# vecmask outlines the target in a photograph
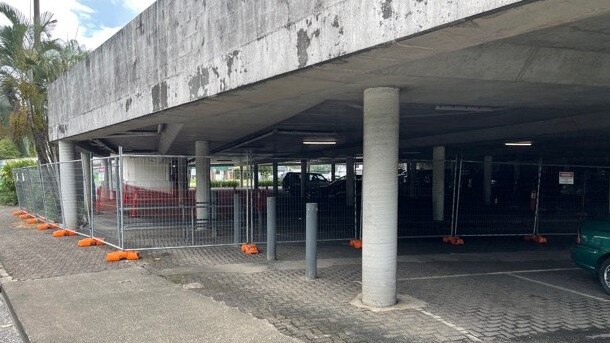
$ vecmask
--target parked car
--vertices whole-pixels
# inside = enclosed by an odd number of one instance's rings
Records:
[[[610,295],[610,218],[598,220],[591,220],[584,222],[579,231],[577,239],[577,245],[571,249],[571,256],[573,261],[580,267],[597,276],[605,292]]]
[[[309,194],[310,199],[318,201],[344,201],[346,194],[346,177],[344,176],[329,183],[310,190],[308,194]],[[354,178],[355,182],[354,189],[354,194],[358,197],[360,196],[362,187],[362,175],[355,175]]]
[[[301,176],[301,172],[287,172],[282,181],[282,189],[288,192],[293,195],[300,195]],[[306,185],[308,193],[312,189],[323,186],[328,184],[328,180],[321,174],[317,173],[306,173],[308,179]]]

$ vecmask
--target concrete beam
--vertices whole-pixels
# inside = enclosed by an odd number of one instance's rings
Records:
[[[422,147],[438,145],[447,145],[488,141],[524,139],[563,133],[579,132],[583,131],[605,129],[610,128],[610,113],[606,112],[600,112],[596,113],[566,117],[562,118],[489,128],[458,132],[401,140],[401,146],[410,147]]]
[[[56,81],[49,89],[49,115],[50,135],[52,140],[70,137],[135,119],[150,122],[160,118],[145,118],[149,114],[163,111],[201,99],[208,99],[198,114],[206,119],[238,109],[246,109],[255,105],[276,103],[282,99],[295,99],[316,92],[317,101],[352,90],[350,85],[366,80],[356,89],[390,81],[387,77],[370,77],[375,73],[386,68],[428,58],[439,53],[453,51],[603,14],[610,11],[605,0],[559,0],[537,1],[499,0],[434,1],[371,2],[367,0],[286,2],[285,6],[263,3],[252,9],[252,2],[238,2],[233,6],[202,6],[198,3],[184,4],[168,0],[159,0],[82,62]],[[231,105],[221,102],[218,95],[239,88],[244,89],[230,98]],[[239,138],[263,127],[248,127],[249,121]],[[95,92],[89,84],[101,84],[108,92]],[[152,39],[155,54],[143,53]],[[246,13],[256,19],[248,21],[238,20]],[[299,76],[287,74],[300,70]],[[238,27],[226,28],[239,22]]]
[[[159,140],[158,152],[161,154],[167,154],[171,147],[173,143],[179,134],[184,124],[165,124],[161,133]]]

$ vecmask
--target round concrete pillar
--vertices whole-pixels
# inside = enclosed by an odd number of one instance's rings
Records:
[[[345,181],[346,185],[346,206],[350,207],[354,206],[354,181],[355,175],[354,156],[346,156],[346,162],[345,166],[346,170],[346,177]]]
[[[211,193],[210,172],[209,145],[209,141],[197,141],[195,148],[196,155],[195,159],[196,177],[196,200],[197,208],[196,212],[197,216],[197,228],[210,228],[209,217],[209,210],[211,205],[210,200]]]
[[[363,180],[363,241],[362,264],[362,301],[365,305],[377,307],[388,307],[396,304],[397,227],[398,185],[397,173],[398,163],[399,131],[399,89],[393,88],[374,88],[365,90],[364,95]]]
[[[75,147],[73,142],[67,141],[59,141],[58,145],[60,165],[60,177],[61,199],[63,218],[63,224],[66,229],[77,230],[78,228],[77,202],[76,183],[76,173],[75,169],[77,164],[81,163],[75,160]]]
[[[432,192],[433,218],[434,221],[444,221],[444,188],[445,168],[444,164],[445,160],[445,146],[433,147],[433,169]]]

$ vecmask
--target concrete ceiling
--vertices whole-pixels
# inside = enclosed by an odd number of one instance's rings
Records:
[[[84,140],[100,139],[110,147],[120,145],[127,150],[157,151],[165,138],[168,154],[193,154],[195,140],[211,140],[213,150],[226,154],[241,154],[248,152],[267,158],[328,157],[358,154],[361,150],[362,112],[362,91],[368,87],[383,86],[401,87],[401,152],[417,152],[426,157],[430,147],[439,144],[447,145],[450,151],[478,154],[489,152],[504,154],[508,158],[544,156],[561,156],[562,152],[580,156],[579,147],[593,151],[607,150],[602,144],[610,135],[610,95],[610,14],[606,12],[595,16],[456,50],[430,53],[439,40],[433,34],[375,49],[232,92],[220,97],[192,103],[156,114],[96,131],[77,138]],[[303,146],[302,141],[307,135],[327,133],[339,142],[335,147]],[[502,145],[505,140],[531,139],[537,144],[529,150],[508,150]],[[489,106],[491,111],[479,112],[438,110],[439,105]],[[156,131],[160,122],[165,125],[160,136],[150,135],[113,137],[134,130]],[[306,131],[299,134],[287,134],[291,131]]]

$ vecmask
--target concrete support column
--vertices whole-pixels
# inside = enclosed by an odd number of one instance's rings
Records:
[[[354,160],[353,156],[347,156],[346,159],[346,204],[349,208],[355,204],[353,199],[354,195],[354,179],[355,175]]]
[[[92,192],[92,185],[91,162],[91,153],[82,152],[81,155],[81,161],[83,181],[83,190],[85,210],[89,215],[91,210],[92,202],[91,204],[92,196],[91,198]]]
[[[364,91],[363,160],[363,241],[362,264],[362,301],[365,305],[379,307],[388,307],[396,304],[397,230],[398,184],[397,176],[399,137],[399,88],[371,88]]]
[[[253,180],[254,186],[253,184],[254,189],[259,189],[259,166],[258,164],[254,164],[253,167]]]
[[[77,202],[76,183],[76,172],[75,168],[77,162],[69,162],[75,160],[75,147],[73,142],[67,141],[59,141],[58,147],[59,151],[60,169],[61,199],[63,215],[63,223],[65,228],[73,230],[78,229]]]
[[[272,172],[273,176],[272,175],[273,185],[273,196],[277,198],[279,186],[278,169],[278,162],[273,162],[272,168]]]
[[[333,161],[333,163],[331,163],[331,181],[335,181],[336,179],[336,165]]]
[[[305,198],[306,194],[307,182],[307,160],[303,159],[301,162],[300,183],[300,194],[302,198]]]
[[[433,220],[436,221],[444,221],[444,188],[445,168],[444,164],[445,160],[445,146],[433,147],[433,169],[432,192]]]
[[[209,145],[209,141],[196,141],[195,149],[196,155],[195,159],[196,177],[196,200],[197,208],[196,213],[197,217],[197,228],[209,227],[210,212],[209,211],[211,203],[210,202],[211,191],[210,172]]]
[[[241,165],[239,166],[240,176],[240,187],[244,188],[244,170],[243,165]]]
[[[486,206],[491,204],[491,192],[492,170],[492,156],[485,156],[484,159],[483,171],[484,193],[484,198]]]
[[[408,165],[408,180],[409,186],[408,184],[409,193],[409,197],[413,198],[414,196],[415,198],[415,187],[416,167],[416,163],[414,162],[409,162]]]
[[[103,190],[107,190],[110,188],[110,184],[111,176],[110,177],[111,171],[109,163],[109,160],[105,158],[101,160],[102,166],[104,170],[104,179],[102,182],[101,186]]]

